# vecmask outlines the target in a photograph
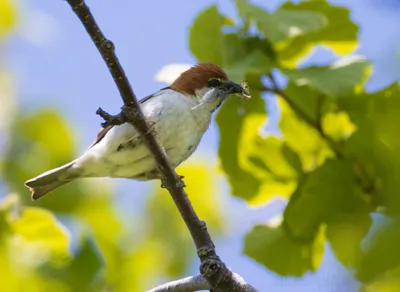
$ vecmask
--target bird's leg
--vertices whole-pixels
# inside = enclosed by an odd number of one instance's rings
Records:
[[[98,108],[97,112],[96,110],[96,114],[103,118],[105,122],[100,125],[104,128],[106,128],[108,126],[115,125],[119,125],[123,124],[127,121],[125,116],[124,116],[122,112],[117,115],[111,115],[105,111],[101,108]]]

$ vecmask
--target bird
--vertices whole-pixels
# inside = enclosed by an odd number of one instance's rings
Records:
[[[221,105],[228,95],[233,94],[248,97],[247,87],[231,81],[225,71],[215,64],[210,62],[203,62],[197,64],[181,74],[172,84],[142,99],[139,103],[144,115],[166,152],[171,164],[176,167],[191,156],[197,148],[204,134],[211,123],[212,115]],[[32,200],[37,200],[56,188],[78,179],[99,177],[124,178],[146,181],[161,178],[157,168],[157,163],[145,145],[141,136],[130,123],[106,126],[99,131],[95,140],[81,156],[64,165],[46,172],[25,182],[25,186],[29,188]]]

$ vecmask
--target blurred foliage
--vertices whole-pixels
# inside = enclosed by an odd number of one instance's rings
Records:
[[[352,22],[347,8],[334,5],[327,1],[303,1],[298,3],[286,2],[273,12],[243,0],[236,0],[238,18],[225,25],[228,16],[221,14],[215,5],[207,8],[197,16],[190,31],[189,42],[196,59],[216,62],[225,68],[234,80],[248,82],[253,98],[248,102],[232,99],[226,102],[217,117],[220,134],[219,156],[222,167],[230,184],[232,195],[245,199],[249,204],[266,204],[277,195],[289,199],[280,226],[257,225],[245,237],[244,253],[278,274],[300,276],[309,271],[316,271],[321,261],[325,242],[329,243],[338,260],[363,283],[365,291],[397,291],[399,282],[396,278],[400,264],[395,248],[399,246],[398,219],[400,212],[400,138],[397,125],[400,115],[400,90],[398,82],[375,93],[365,93],[364,86],[371,72],[371,64],[362,57],[351,55],[357,46],[357,25]],[[268,94],[275,94],[281,116],[279,126],[281,135],[276,137],[264,133],[263,128],[268,121],[263,98]],[[336,54],[336,61],[323,66],[300,66],[315,47],[321,45]]]
[[[0,2],[0,42],[8,35],[10,34],[11,30],[15,27],[17,20],[18,17],[16,4],[14,0],[3,0],[1,1]]]
[[[0,210],[0,270],[3,290],[11,291],[144,291],[162,279],[174,278],[185,273],[196,254],[192,240],[168,193],[156,183],[143,213],[136,207],[138,214],[133,222],[127,222],[115,203],[113,190],[105,180],[84,180],[75,182],[58,189],[38,202],[32,202],[23,181],[72,160],[77,156],[75,135],[68,122],[56,109],[42,108],[33,112],[26,112],[19,109],[11,76],[0,68],[0,100],[2,104],[0,130],[1,151],[0,162],[1,179]],[[179,173],[186,176],[187,189],[200,216],[206,220],[210,229],[218,235],[224,232],[224,217],[219,210],[221,203],[216,193],[216,174],[202,162],[191,162],[179,168]],[[14,1],[0,1],[0,39],[4,40],[15,24],[16,19]]]
[[[273,12],[243,0],[236,0],[238,19],[222,15],[214,4],[198,14],[190,29],[189,47],[197,60],[214,62],[225,68],[232,80],[248,82],[253,98],[246,102],[233,97],[228,100],[217,115],[220,136],[219,153],[220,162],[234,196],[244,199],[250,205],[268,204],[277,195],[289,200],[281,222],[278,226],[256,225],[244,238],[244,253],[270,270],[285,276],[300,276],[319,268],[327,242],[339,261],[362,282],[361,292],[398,291],[400,264],[397,248],[400,244],[399,230],[400,200],[400,138],[397,125],[400,115],[400,89],[397,83],[373,93],[366,92],[363,87],[371,71],[371,65],[361,57],[350,56],[357,46],[358,26],[351,21],[348,10],[325,1],[286,2]],[[188,232],[167,192],[156,183],[146,204],[132,222],[126,222],[114,204],[112,187],[102,180],[77,181],[61,188],[33,205],[23,184],[26,179],[71,160],[77,155],[75,137],[66,120],[54,109],[45,108],[29,113],[18,111],[11,76],[0,69],[0,100],[4,106],[0,107],[0,134],[5,141],[0,160],[3,193],[0,202],[0,271],[4,291],[88,291],[142,291],[163,280],[184,274],[196,254]],[[200,162],[187,162],[177,170],[186,177],[187,190],[196,209],[213,233],[220,235],[224,233],[224,216],[217,192],[216,174]],[[280,113],[280,136],[270,136],[263,131],[267,118],[265,98],[266,94],[275,94]],[[2,0],[0,4],[0,42],[10,33],[18,18],[13,0]],[[300,66],[315,47],[321,45],[335,53],[338,60],[324,66]]]

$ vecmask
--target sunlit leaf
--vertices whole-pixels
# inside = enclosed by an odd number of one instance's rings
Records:
[[[13,232],[19,236],[23,242],[22,246],[26,246],[27,248],[34,247],[30,252],[36,252],[43,257],[53,257],[59,260],[66,260],[69,256],[69,249],[70,237],[65,228],[60,224],[52,213],[43,209],[31,207],[26,207],[21,210],[21,215],[17,220],[13,221],[11,225]]]
[[[282,8],[272,13],[267,12],[265,9],[252,5],[246,1],[236,1],[240,15],[245,18],[254,21],[257,26],[259,31],[268,39],[275,43],[300,35],[302,35],[308,32],[317,31],[323,28],[326,24],[326,20],[324,15],[320,13],[312,11],[293,11]]]
[[[342,59],[328,66],[316,67],[318,66],[313,66],[302,69],[291,70],[289,69],[282,69],[283,73],[287,75],[289,79],[299,85],[308,85],[314,88],[320,92],[326,95],[335,97],[348,95],[354,93],[364,83],[370,72],[370,64],[361,58],[352,58]]]
[[[207,8],[198,15],[190,29],[189,40],[189,46],[191,51],[199,61],[210,61],[215,63],[221,65],[223,61],[222,40],[222,28],[226,18],[219,13],[217,6],[214,5]]]
[[[227,175],[230,184],[232,189],[231,193],[236,196],[247,199],[254,197],[257,193],[261,185],[260,181],[253,173],[245,170],[239,161],[240,153],[239,141],[246,143],[241,137],[245,133],[244,124],[247,119],[254,117],[260,117],[266,120],[266,114],[265,105],[260,95],[255,92],[250,100],[244,101],[234,98],[226,101],[217,116],[217,121],[220,133],[219,155],[222,168]],[[252,127],[251,131],[257,131],[258,129]],[[256,87],[258,83],[254,83]]]
[[[306,123],[302,117],[298,116],[288,104],[281,98],[278,99],[281,111],[281,119],[279,125],[284,137],[284,139],[289,146],[299,155],[304,169],[308,171],[313,169],[324,162],[326,158],[334,156],[331,149],[330,149],[325,141],[318,132],[318,130]],[[296,99],[302,99],[299,95]],[[301,92],[305,93],[308,91],[300,91]],[[307,102],[307,99],[301,102]]]
[[[328,136],[332,138],[336,141],[344,140],[351,136],[354,132],[356,130],[356,126],[351,122],[347,113],[342,111],[337,113],[329,113],[323,117],[322,122],[322,126],[324,133]]]
[[[0,40],[1,40],[15,27],[17,20],[17,13],[15,3],[13,0],[3,0],[1,1],[0,2]]]
[[[288,197],[295,189],[299,177],[302,173],[301,161],[295,152],[294,152],[280,139],[273,137],[262,138],[257,131],[261,124],[257,124],[257,119],[254,124],[252,121],[256,116],[246,119],[243,132],[242,139],[240,146],[239,161],[245,170],[252,172],[255,176],[259,178],[263,185],[257,195],[249,200],[249,204],[256,204],[265,203],[275,196],[281,196]],[[265,117],[260,116],[262,123]],[[291,163],[287,160],[291,158]],[[293,162],[296,166],[291,165]]]
[[[327,22],[325,26],[318,30],[309,32],[305,34],[296,36],[289,41],[285,42],[278,48],[279,58],[284,65],[289,67],[294,68],[299,61],[312,50],[314,45],[323,45],[328,47],[333,50],[336,54],[343,55],[348,54],[356,49],[358,42],[357,38],[358,26],[351,21],[348,8],[336,6],[327,1],[303,1],[296,4],[290,2],[286,2],[282,5],[281,9],[287,10],[293,12],[312,12],[322,14]]]
[[[245,240],[244,253],[269,269],[283,276],[301,276],[308,271],[315,271],[321,262],[324,250],[324,240],[322,233],[315,238],[309,241],[303,241],[292,237],[287,231],[283,225],[275,228],[267,226],[263,226],[259,225],[254,227],[246,236]]]

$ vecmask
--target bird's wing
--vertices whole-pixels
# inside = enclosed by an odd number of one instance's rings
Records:
[[[112,126],[108,126],[104,128],[101,128],[99,132],[98,131],[97,136],[94,142],[89,146],[87,150],[88,150],[97,144],[104,138],[108,131],[112,129],[114,127]],[[139,101],[140,104],[142,104],[148,101],[154,97],[155,96],[159,95],[160,92],[167,89],[170,89],[170,87],[167,87],[163,88],[159,91],[158,92],[147,96]]]

